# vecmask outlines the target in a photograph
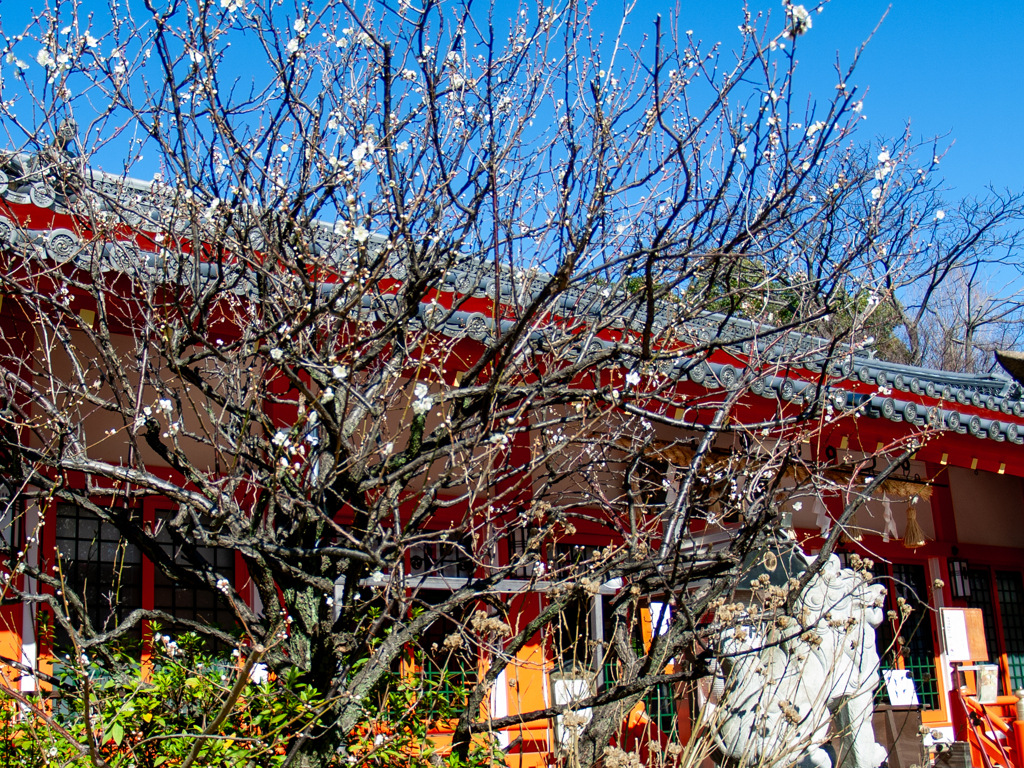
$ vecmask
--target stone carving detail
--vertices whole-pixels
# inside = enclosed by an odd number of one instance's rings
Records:
[[[12,245],[17,239],[17,230],[13,222],[6,217],[0,216],[0,245],[5,246]]]
[[[46,243],[46,248],[49,254],[56,259],[63,261],[69,260],[78,255],[79,249],[79,240],[75,234],[65,229],[55,229],[47,236]]]
[[[877,768],[885,758],[885,749],[875,742],[871,721],[874,693],[879,681],[879,658],[875,643],[875,629],[882,623],[884,586],[868,582],[860,573],[841,567],[838,558],[833,555],[798,600],[794,618],[778,619],[768,628],[743,627],[729,631],[720,642],[723,659],[716,684],[720,702],[711,715],[711,730],[726,764],[831,768],[834,759],[822,746],[835,736],[840,744],[836,768]]]
[[[44,183],[38,182],[32,184],[29,191],[29,196],[32,204],[40,208],[46,209],[52,207],[56,201],[56,195],[53,189]]]

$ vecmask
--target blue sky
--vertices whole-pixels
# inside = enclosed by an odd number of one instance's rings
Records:
[[[837,52],[845,67],[859,43],[868,37],[888,9],[888,14],[866,51],[852,84],[869,91],[864,107],[863,139],[902,134],[908,122],[917,138],[941,136],[943,147],[953,144],[941,165],[951,198],[982,194],[988,184],[1000,189],[1024,190],[1024,101],[1020,98],[1018,49],[1024,33],[1024,0],[995,0],[981,7],[947,0],[891,0],[847,0],[832,0],[820,14],[813,14],[813,29],[799,40],[797,88],[827,101],[837,81],[833,70]],[[635,42],[653,31],[653,20],[659,12],[665,24],[678,15],[679,29],[690,29],[707,44],[720,41],[726,51],[739,43],[742,5],[732,0],[637,0],[627,36]],[[0,18],[8,34],[19,31],[33,9],[42,9],[42,0],[0,0]],[[622,0],[598,0],[595,27],[607,35],[615,34],[622,16]],[[757,1],[750,10],[772,13],[771,29],[778,30],[784,21],[781,3]],[[102,28],[108,14],[104,1],[84,0],[82,7],[95,13],[95,26]],[[518,0],[497,0],[513,9]],[[475,4],[483,13],[487,4],[479,0]],[[131,7],[143,9],[140,1],[131,0]]]
[[[984,4],[931,0],[831,0],[820,14],[813,14],[813,29],[799,40],[797,86],[827,100],[837,82],[833,70],[837,51],[845,67],[860,42],[866,39],[888,10],[888,14],[864,53],[852,84],[869,89],[864,109],[863,137],[901,135],[908,123],[917,138],[945,136],[942,146],[953,145],[941,163],[951,198],[982,194],[987,186],[1024,191],[1024,100],[1021,93],[1021,41],[1024,36],[1024,1],[998,0]],[[740,42],[741,4],[727,0],[702,1],[638,0],[631,33],[639,35],[653,30],[653,18],[660,12],[665,20],[678,13],[681,30],[691,29],[706,42],[721,41],[728,49]],[[612,31],[622,16],[621,0],[600,0],[598,24]],[[784,13],[780,2],[751,2],[751,11],[769,11],[773,18],[772,29],[780,29]]]

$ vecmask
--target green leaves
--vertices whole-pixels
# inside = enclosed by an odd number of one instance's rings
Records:
[[[240,768],[251,765],[269,768],[280,766],[297,734],[316,728],[325,703],[312,687],[298,682],[298,675],[285,675],[259,685],[248,681],[217,732],[203,735],[222,709],[242,669],[240,659],[205,653],[203,639],[191,633],[179,637],[174,645],[157,642],[145,667],[140,659],[116,654],[112,663],[91,665],[87,672],[68,663],[55,670],[56,676],[79,693],[39,706],[44,711],[50,706],[63,733],[42,720],[13,722],[7,709],[0,706],[0,741],[9,746],[5,755],[29,765],[63,764],[73,768],[92,766],[80,748],[92,741],[111,768],[154,768],[181,764],[199,739],[202,743],[195,764],[208,768]],[[88,714],[84,704],[88,685]]]
[[[121,745],[124,739],[124,726],[119,722],[114,722],[109,725],[103,736],[103,741],[106,742],[112,740],[117,746]]]

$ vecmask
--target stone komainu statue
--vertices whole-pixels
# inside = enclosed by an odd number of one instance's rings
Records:
[[[796,764],[803,768],[829,768],[834,757],[822,746],[835,737],[838,741],[837,768],[877,768],[885,758],[885,750],[875,741],[871,721],[874,693],[879,681],[879,657],[875,643],[875,630],[883,619],[884,586],[870,583],[861,573],[842,568],[838,559],[833,555],[807,586],[796,605],[795,617],[778,619],[765,627],[748,626],[732,629],[723,636],[717,684],[719,702],[704,716],[725,764],[748,766],[788,766]]]

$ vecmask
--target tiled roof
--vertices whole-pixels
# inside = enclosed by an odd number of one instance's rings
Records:
[[[705,313],[673,329],[685,346],[662,364],[662,373],[712,389],[730,389],[745,376],[744,364],[757,350],[757,359],[798,360],[803,368],[795,371],[781,366],[752,380],[751,390],[759,397],[796,403],[822,397],[834,408],[855,409],[869,417],[949,430],[983,439],[1024,444],[1024,392],[1014,380],[998,374],[961,374],[886,362],[864,353],[835,357],[825,373],[821,364],[830,341],[736,317]],[[190,226],[188,219],[173,219],[165,202],[174,191],[163,185],[88,171],[83,177],[98,194],[89,201],[93,209],[142,232],[184,234]],[[36,156],[14,155],[0,166],[0,194],[8,202],[69,214],[71,202],[47,180],[47,173]],[[23,227],[0,213],[0,243],[25,245],[41,249],[55,259],[89,268],[95,249],[81,249],[79,234],[69,228],[46,226],[47,216],[24,217]],[[570,317],[602,319],[613,332],[643,327],[636,302],[620,301],[599,286],[569,289],[556,299],[555,309]],[[465,336],[482,341],[496,334],[491,312],[462,310],[438,312],[437,303],[425,302],[420,305],[419,322],[431,324],[438,318],[436,330],[451,336]],[[103,270],[157,274],[174,252],[139,245],[138,241],[109,242],[100,250]],[[477,262],[454,267],[445,277],[439,293],[465,298],[495,299],[495,272],[493,262]],[[546,274],[501,268],[500,300],[525,302],[538,294]],[[351,240],[329,223],[313,222],[312,247],[320,253],[337,253],[337,264],[351,251]],[[255,297],[256,285],[242,270],[226,276],[230,291]],[[393,302],[387,294],[362,296],[364,309],[387,314]],[[531,332],[538,346],[573,331],[554,324]],[[188,278],[210,279],[222,268],[213,264],[182,265]],[[675,324],[673,303],[661,302],[653,324],[659,331]],[[234,233],[258,250],[263,242],[256,227]],[[583,354],[615,344],[610,339],[594,337]],[[405,277],[405,265],[394,259],[389,276],[399,282]],[[686,348],[703,350],[699,356],[685,357]],[[320,289],[329,294],[338,288],[328,282]],[[383,238],[371,237],[370,246],[383,243]],[[501,321],[504,331],[512,322]]]

